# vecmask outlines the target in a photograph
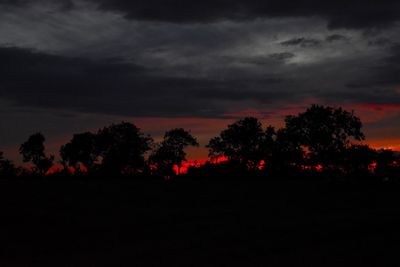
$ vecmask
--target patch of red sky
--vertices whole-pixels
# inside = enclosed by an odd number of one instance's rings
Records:
[[[358,115],[359,116],[364,124],[376,122],[385,119],[394,118],[400,114],[400,104],[381,104],[365,103],[363,104],[358,104],[350,105],[351,109],[355,110],[357,116]]]
[[[185,162],[184,161],[180,170],[180,173],[183,174],[187,173],[189,168],[192,167],[199,167],[207,163],[207,162],[211,162],[215,164],[216,164],[228,161],[228,158],[222,156],[218,158],[210,160],[211,159],[206,158],[195,160],[190,160]],[[176,164],[174,167],[174,172],[178,174],[178,167]]]

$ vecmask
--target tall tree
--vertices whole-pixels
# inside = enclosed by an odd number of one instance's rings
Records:
[[[209,154],[210,158],[226,157],[231,161],[246,169],[257,169],[265,154],[264,145],[265,135],[261,124],[257,118],[251,117],[247,117],[227,126],[229,127],[222,131],[219,136],[212,138],[207,146],[209,149]]]
[[[96,135],[89,132],[79,134],[75,134],[70,142],[62,146],[60,150],[61,161],[65,169],[72,166],[79,174],[81,171],[81,164],[89,172],[94,171],[95,163],[98,157],[96,150]]]
[[[350,145],[352,140],[360,141],[366,139],[361,130],[362,124],[359,118],[355,116],[353,112],[346,111],[341,108],[335,108],[316,105],[313,105],[305,111],[295,116],[287,116],[285,120],[286,124],[285,131],[298,140],[306,153],[306,157],[312,165],[321,165],[326,169],[335,165],[341,153]]]
[[[45,154],[45,145],[44,147],[45,137],[40,132],[35,134],[31,135],[25,143],[21,144],[19,151],[23,158],[23,162],[31,162],[35,165],[34,170],[37,173],[42,176],[46,174],[51,167],[53,166],[54,156],[47,157]]]
[[[125,122],[112,125],[99,130],[96,137],[96,151],[101,159],[100,169],[107,174],[121,174],[125,172],[138,172],[143,171],[145,162],[144,157],[145,153],[151,149],[152,139],[150,136],[145,136],[135,125]]]
[[[155,164],[156,164],[158,169],[165,173],[171,173],[172,168],[176,165],[178,170],[178,174],[179,176],[182,167],[182,163],[187,160],[186,155],[185,149],[190,146],[197,147],[199,145],[195,137],[192,136],[190,132],[187,131],[182,128],[177,128],[166,132],[163,140],[158,147],[150,157],[150,161]]]

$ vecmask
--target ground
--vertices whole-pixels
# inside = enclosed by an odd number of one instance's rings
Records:
[[[6,180],[0,181],[1,216],[0,221],[0,266],[221,266],[398,266],[395,261],[400,247],[400,186],[373,182],[339,183],[308,181],[236,181],[184,180],[180,181],[144,180],[110,180],[99,181],[33,180],[18,181]]]

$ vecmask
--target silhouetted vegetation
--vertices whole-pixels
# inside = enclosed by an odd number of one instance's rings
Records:
[[[182,166],[182,162],[187,160],[186,155],[185,149],[189,146],[197,147],[199,145],[196,139],[187,131],[182,128],[177,128],[166,132],[163,140],[156,148],[149,158],[149,163],[154,164],[156,169],[156,173],[165,176],[170,176],[174,175],[174,166],[178,167],[177,168],[177,173],[179,176]]]
[[[130,123],[122,122],[122,123],[109,126],[99,130],[96,136],[95,149],[99,159],[98,171],[103,174],[108,175],[135,174],[143,172],[145,167],[145,160],[144,156],[151,148],[152,138],[143,134],[136,126]]]
[[[95,164],[97,159],[96,144],[96,135],[89,132],[85,132],[87,133],[75,134],[70,142],[62,146],[61,147],[60,152],[61,162],[64,168],[64,170],[68,170],[68,166],[69,167],[73,168],[76,173],[81,174],[83,167],[85,171],[91,172],[95,170]]]
[[[265,152],[267,148],[264,145],[264,140],[266,137],[263,131],[261,123],[255,118],[249,117],[238,121],[236,123],[229,125],[227,129],[222,131],[218,137],[212,138],[207,146],[210,152],[209,154],[210,158],[217,159],[221,157],[225,157],[232,163],[238,167],[247,170],[256,170],[259,166]]]
[[[8,160],[9,159],[4,158],[4,153],[0,151],[0,177],[5,178],[11,178],[17,176],[18,172],[18,170],[12,161]]]
[[[297,115],[286,116],[284,127],[279,129],[269,126],[265,128],[257,118],[247,117],[230,124],[217,136],[211,139],[206,146],[209,150],[209,159],[207,163],[190,165],[184,170],[185,177],[217,177],[221,179],[247,179],[251,178],[298,179],[358,179],[397,180],[400,174],[399,154],[390,150],[375,150],[363,143],[365,139],[360,119],[352,113],[342,109],[317,105],[313,105]],[[153,139],[131,123],[122,122],[99,129],[96,133],[88,132],[75,134],[69,142],[60,147],[60,168],[52,169],[55,156],[47,156],[45,152],[45,137],[40,133],[32,134],[27,141],[21,145],[19,150],[24,162],[30,163],[31,175],[42,176],[49,175],[69,177],[116,177],[121,176],[162,177],[169,178],[181,175],[183,164],[187,159],[186,148],[200,146],[196,138],[188,131],[182,128],[173,129],[166,132],[163,139],[154,145]],[[16,167],[11,161],[7,160],[0,153],[0,177],[30,176],[26,169]]]
[[[46,138],[40,132],[35,134],[31,135],[25,143],[21,144],[19,151],[23,157],[23,161],[28,163],[29,162],[34,165],[32,169],[34,173],[43,176],[48,172],[53,165],[54,156],[46,156],[45,151],[44,143]]]
[[[70,142],[62,146],[60,150],[61,162],[67,174],[70,168],[75,175],[90,174],[103,175],[122,175],[143,173],[145,169],[145,153],[151,149],[152,138],[143,134],[135,125],[125,122],[118,124],[112,124],[111,126],[102,128],[95,134],[88,132],[79,134],[75,134]]]
[[[285,129],[290,135],[294,137],[301,146],[304,152],[305,164],[312,167],[320,165],[326,171],[331,171],[338,167],[343,153],[351,144],[350,137],[357,141],[365,140],[365,136],[361,131],[362,124],[359,118],[355,117],[353,113],[346,112],[340,108],[336,109],[329,107],[314,105],[313,106],[297,116],[287,116],[285,120]]]

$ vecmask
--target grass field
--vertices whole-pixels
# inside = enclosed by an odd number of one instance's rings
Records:
[[[0,181],[1,233],[0,266],[230,266],[399,266],[395,261],[400,253],[400,186],[391,184],[365,183],[347,184],[289,181],[282,182],[264,181],[205,181],[111,180],[105,181],[14,181],[6,180]]]

